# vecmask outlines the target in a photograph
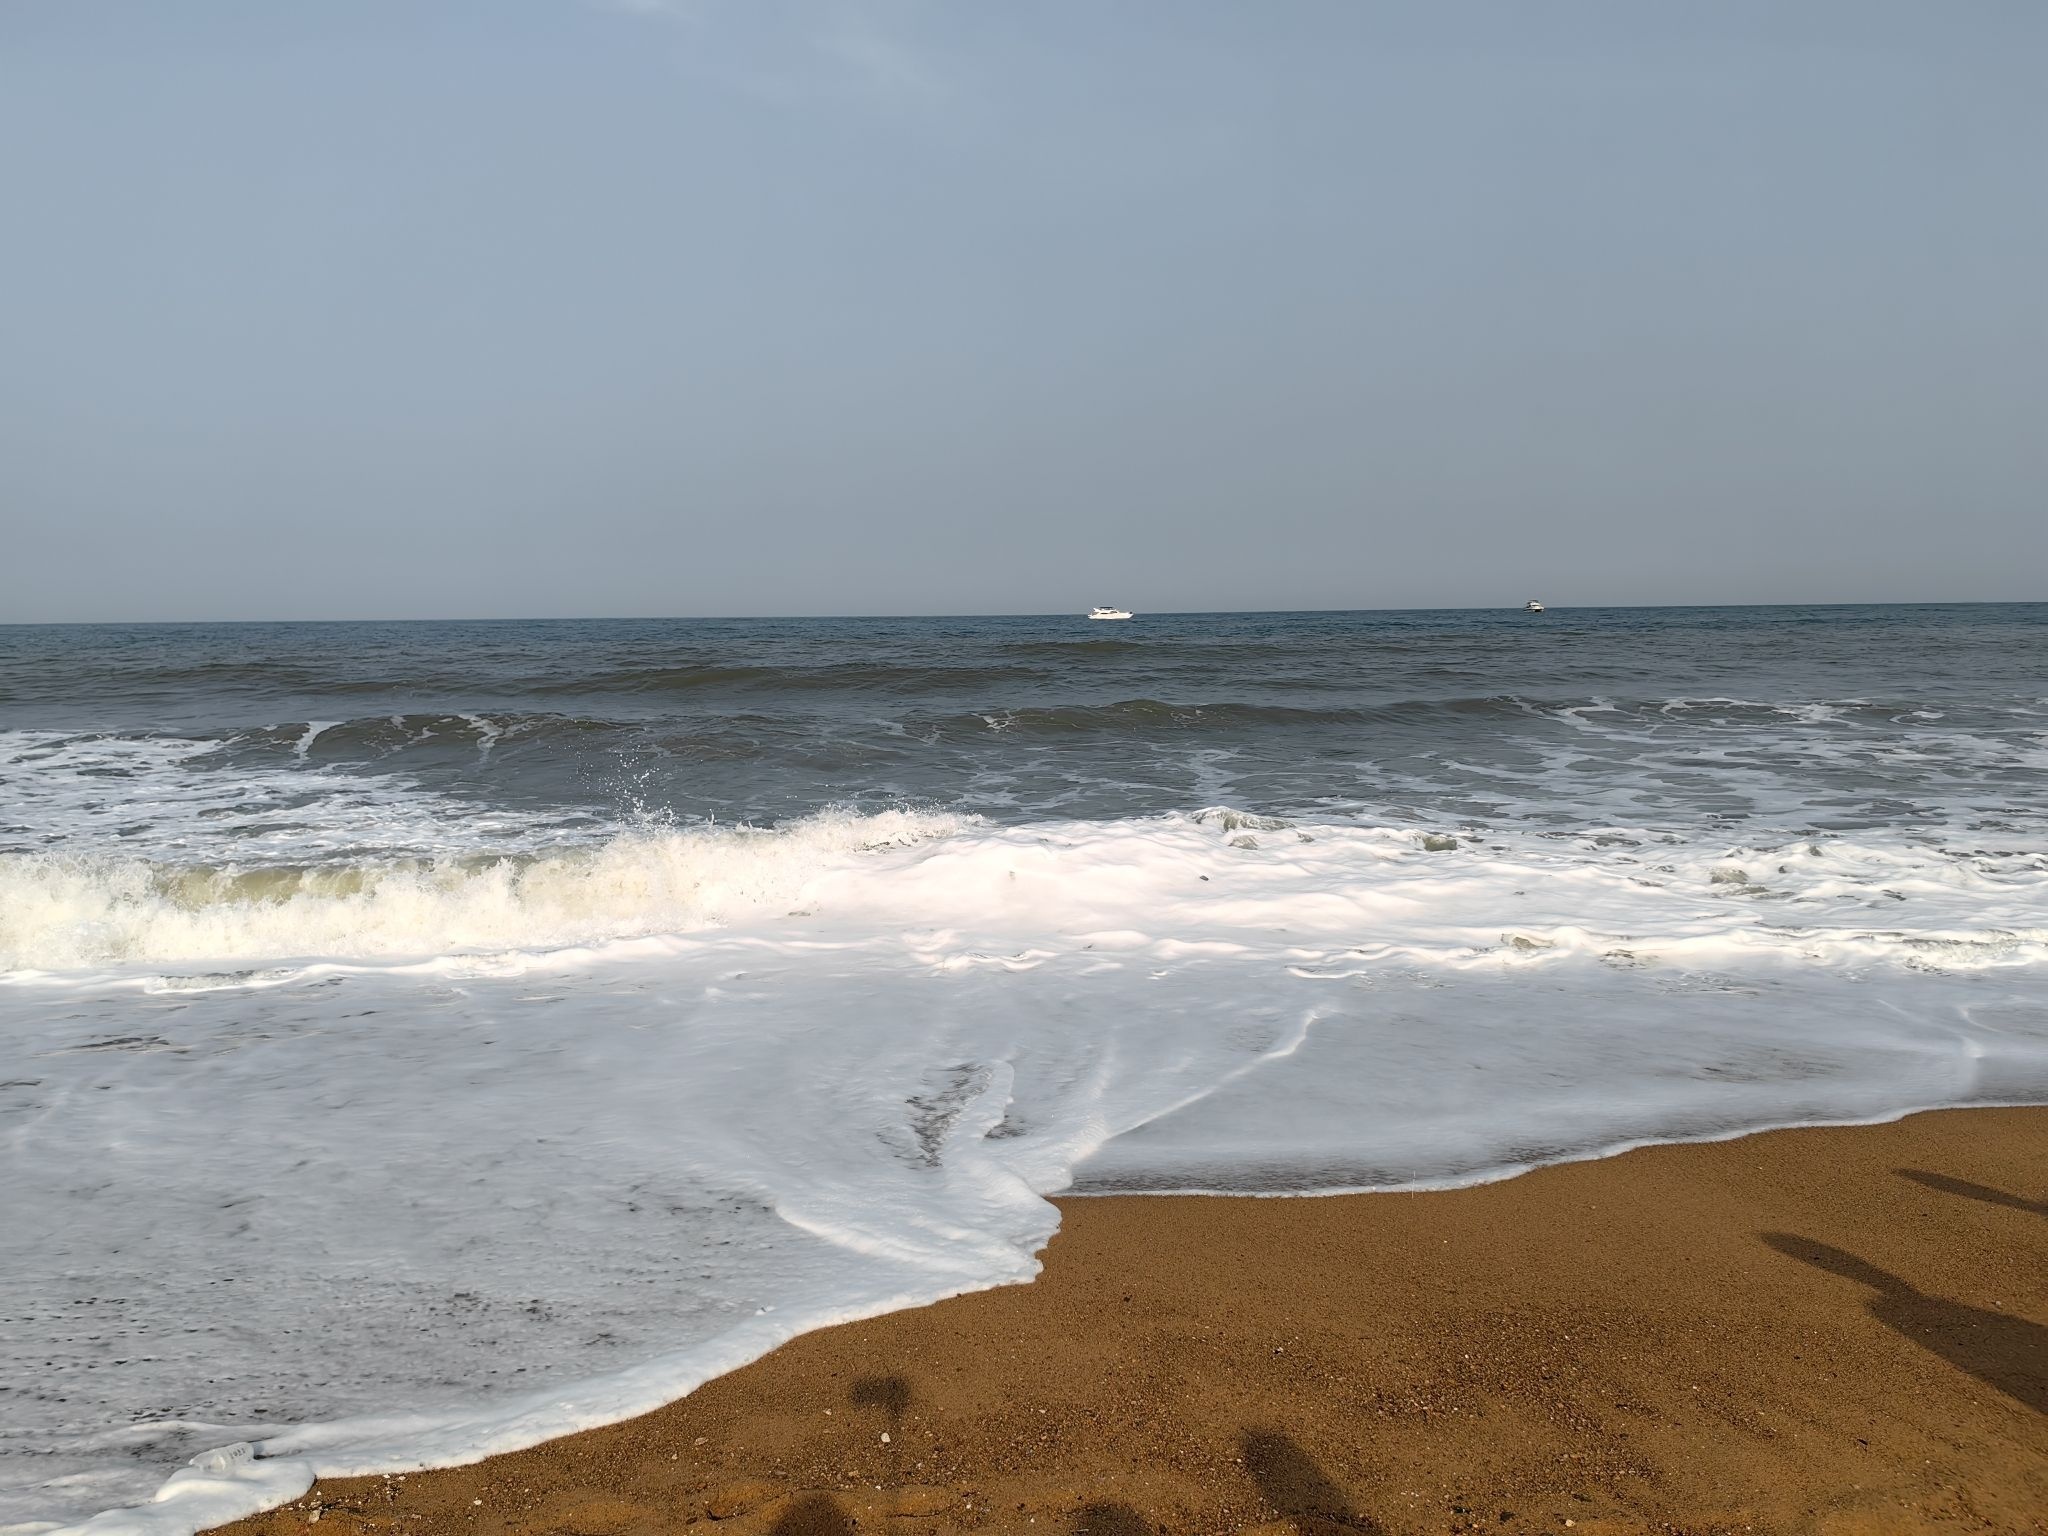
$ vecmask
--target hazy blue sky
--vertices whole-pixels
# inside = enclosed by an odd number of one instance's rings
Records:
[[[0,0],[0,619],[1042,611],[1112,600],[1147,608],[2048,597],[2048,4],[2040,0],[1411,0],[819,0],[472,0]]]

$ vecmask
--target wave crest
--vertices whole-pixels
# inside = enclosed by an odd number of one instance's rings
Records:
[[[57,854],[0,855],[0,970],[59,970],[112,964],[286,957],[379,958],[555,948],[712,926],[731,916],[799,903],[812,880],[866,854],[951,836],[974,819],[941,813],[831,811],[771,830],[746,827],[631,832],[593,846],[535,854],[392,859],[330,864],[243,867]]]

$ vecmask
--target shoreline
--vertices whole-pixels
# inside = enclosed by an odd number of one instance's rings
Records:
[[[304,1536],[310,1520],[338,1521],[340,1535],[635,1536],[696,1526],[740,1536],[856,1531],[1293,1532],[1572,1529],[1597,1536],[1652,1530],[2048,1530],[2048,1107],[1938,1110],[1869,1126],[1787,1129],[1716,1141],[1657,1145],[1457,1189],[1294,1198],[1093,1195],[1061,1199],[1062,1223],[1038,1280],[808,1333],[656,1412],[465,1466],[393,1477],[324,1480],[294,1503],[221,1529],[239,1536]]]
[[[1994,1099],[1958,1104],[1937,1103],[1917,1106],[1864,1118],[1786,1121],[1694,1135],[1642,1138],[1599,1146],[1546,1162],[1493,1165],[1479,1173],[1388,1185],[1336,1185],[1305,1190],[1281,1188],[1190,1187],[1167,1190],[1122,1189],[1114,1187],[1072,1189],[1043,1197],[1064,1211],[1070,1203],[1102,1199],[1205,1199],[1310,1200],[1449,1193],[1514,1181],[1545,1169],[1609,1160],[1650,1148],[1704,1146],[1790,1132],[1813,1130],[1851,1130],[1889,1126],[1921,1116],[1992,1110],[2029,1110],[2048,1106],[2033,1100]]]

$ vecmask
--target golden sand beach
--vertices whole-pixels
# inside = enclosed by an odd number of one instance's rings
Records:
[[[1511,1533],[2048,1531],[2048,1108],[1934,1112],[1885,1126],[1784,1131],[1713,1144],[1649,1148],[1461,1191],[1268,1200],[1188,1197],[1068,1200],[1039,1281],[812,1334],[654,1414],[460,1469],[320,1483],[303,1501],[229,1528],[237,1536],[399,1536],[643,1536],[691,1529],[740,1536],[851,1532],[1280,1533],[1497,1531]]]

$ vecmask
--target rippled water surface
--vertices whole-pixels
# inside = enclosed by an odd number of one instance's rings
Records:
[[[88,831],[131,845],[236,831],[235,806],[279,811],[260,830],[281,835],[353,777],[366,797],[393,780],[516,819],[522,828],[602,831],[633,817],[775,822],[832,804],[941,806],[1004,820],[1151,815],[1220,800],[1268,811],[1574,822],[1748,820],[1885,825],[1950,816],[1966,800],[1993,820],[2043,814],[2028,791],[2042,765],[2048,610],[2038,606],[1146,616],[1126,624],[1046,619],[169,626],[0,629],[0,716],[9,727],[8,789],[28,797],[0,836],[25,849]],[[125,819],[115,789],[176,760],[190,808],[147,803]],[[250,777],[255,799],[198,806],[203,789]],[[395,842],[436,846],[421,828],[391,828]],[[356,819],[324,832],[327,839],[373,830]]]

